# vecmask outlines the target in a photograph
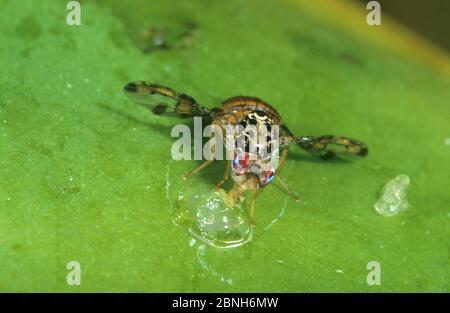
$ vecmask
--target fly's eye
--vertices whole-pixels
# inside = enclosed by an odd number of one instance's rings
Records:
[[[261,172],[262,173],[258,176],[259,180],[259,185],[260,187],[264,187],[271,183],[272,182],[274,177],[275,177],[275,172],[273,169],[269,169]]]
[[[238,154],[235,158],[232,163],[232,170],[235,175],[244,175],[247,173],[250,166],[250,157],[248,153],[241,153],[243,154]]]
[[[256,164],[253,164],[250,169],[249,172],[253,174],[257,180],[258,181],[258,185],[261,189],[262,188],[270,184],[272,181],[275,175],[275,171],[271,163],[260,163]]]

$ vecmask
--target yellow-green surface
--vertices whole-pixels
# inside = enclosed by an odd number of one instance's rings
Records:
[[[450,125],[448,57],[425,52],[420,41],[404,41],[394,27],[369,28],[364,13],[347,15],[323,2],[315,9],[305,1],[82,1],[82,26],[66,26],[66,1],[2,1],[0,10],[0,291],[449,291],[449,209],[450,149]],[[151,80],[188,93],[207,106],[215,106],[228,96],[255,95],[274,105],[295,134],[342,134],[365,141],[371,150],[368,158],[355,162],[321,162],[294,148],[282,175],[303,200],[297,204],[288,198],[285,213],[267,232],[262,230],[279,214],[286,196],[276,184],[266,188],[257,203],[257,225],[252,243],[228,251],[193,243],[186,229],[171,223],[171,209],[166,198],[167,170],[185,172],[199,163],[194,161],[168,163],[172,141],[169,129],[180,120],[158,117],[125,99],[122,86],[131,80]],[[381,217],[372,210],[382,184],[401,173],[411,176],[409,192],[410,209],[390,218]],[[168,49],[149,49],[143,32],[148,28],[165,29]],[[191,179],[208,189],[219,178],[225,164],[220,163]],[[66,263],[74,259],[82,265],[82,286],[66,286]],[[381,264],[382,286],[368,286],[366,264],[373,259]]]

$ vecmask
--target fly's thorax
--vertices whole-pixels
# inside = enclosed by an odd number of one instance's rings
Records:
[[[278,156],[279,140],[279,128],[278,120],[276,121],[264,111],[256,109],[252,111],[246,111],[245,115],[238,115],[244,111],[231,112],[216,114],[213,122],[221,128],[222,132],[228,160],[233,160],[236,153],[249,153],[253,159],[262,159],[266,160]]]
[[[231,113],[236,116],[241,120],[247,115],[252,112],[257,111],[263,111],[267,115],[273,120],[275,124],[279,124],[281,119],[280,114],[270,105],[266,102],[258,98],[254,97],[241,96],[237,96],[228,99],[223,102],[222,107],[220,107],[220,111],[225,114]]]
[[[255,158],[265,160],[269,160],[278,150],[279,126],[275,124],[273,120],[263,111],[259,110],[255,110],[245,116],[245,118],[240,121],[238,125],[238,130],[235,137],[236,141],[235,146],[237,153],[248,153]]]

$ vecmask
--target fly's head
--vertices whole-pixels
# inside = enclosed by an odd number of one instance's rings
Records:
[[[231,176],[234,181],[239,184],[242,185],[250,183],[255,183],[258,188],[263,188],[271,183],[275,175],[275,169],[270,159],[266,160],[260,159],[253,159],[249,153],[240,153],[242,154],[237,154],[231,165]]]

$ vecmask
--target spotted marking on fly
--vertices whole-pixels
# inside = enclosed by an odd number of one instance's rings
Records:
[[[274,124],[273,120],[262,110],[254,110],[245,117],[239,124],[243,128],[236,137],[236,147],[239,152],[253,153],[264,158],[270,158],[275,149],[274,146],[276,140],[275,135],[272,139],[273,134],[272,131]],[[250,151],[251,143],[257,141],[258,143],[254,145],[256,151]],[[266,135],[266,138],[259,138],[259,135]]]

